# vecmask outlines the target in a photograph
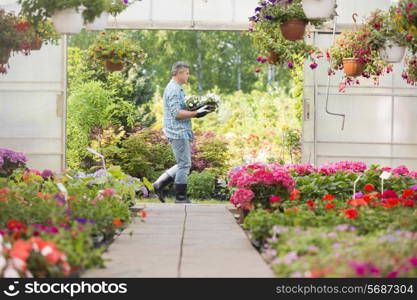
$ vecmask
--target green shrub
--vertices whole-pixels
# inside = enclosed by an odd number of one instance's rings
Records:
[[[188,178],[188,192],[191,197],[196,198],[204,199],[205,198],[212,198],[214,194],[215,189],[215,185],[216,175],[209,171],[204,171],[200,173],[193,171]]]
[[[119,157],[113,161],[122,167],[123,171],[135,177],[141,178],[145,177],[151,181],[155,180],[167,169],[175,165],[176,164],[173,152],[168,142],[163,136],[161,132],[149,129],[143,129],[132,135],[121,143],[121,149],[119,153]]]

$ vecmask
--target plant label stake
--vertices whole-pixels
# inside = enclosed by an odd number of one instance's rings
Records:
[[[381,195],[384,191],[384,180],[386,180],[390,178],[392,174],[392,173],[384,171],[380,176],[381,180]]]
[[[68,192],[66,188],[63,183],[60,182],[56,184],[56,185],[60,191],[64,194],[65,200],[67,200],[68,194]]]
[[[106,172],[105,160],[105,157],[101,154],[94,150],[94,149],[87,147],[87,150],[91,153],[101,158],[103,167],[103,168]]]
[[[360,179],[363,175],[359,175],[358,177],[354,182],[353,195],[352,199],[355,199],[356,189],[357,184]]]

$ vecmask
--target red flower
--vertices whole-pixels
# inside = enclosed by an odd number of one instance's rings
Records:
[[[384,205],[384,207],[389,208],[397,206],[399,204],[400,200],[399,198],[389,198],[383,201]]]
[[[335,206],[334,204],[330,203],[326,203],[325,208],[327,210],[333,209]]]
[[[344,211],[344,213],[346,216],[347,217],[350,219],[354,219],[354,218],[358,217],[359,214],[357,210],[352,208],[353,209],[348,209]]]
[[[145,211],[141,211],[140,213],[140,217],[143,219],[147,217],[147,212]]]
[[[10,190],[6,188],[2,189],[0,189],[0,194],[6,194],[10,193]]]
[[[314,200],[311,200],[311,199],[307,201],[307,204],[311,210],[314,210],[315,204]]]
[[[367,202],[363,199],[365,198],[355,198],[355,199],[348,201],[348,204],[356,207],[357,206],[367,206]]]
[[[403,206],[408,207],[406,206],[410,207],[414,207],[415,206],[415,202],[412,200],[407,199],[409,200],[404,200],[402,201],[403,205]]]
[[[366,184],[364,188],[364,190],[370,192],[370,191],[374,191],[375,189],[375,187],[371,184]]]
[[[279,196],[272,196],[269,198],[269,202],[272,204],[278,202],[282,201],[281,200],[281,197]]]
[[[9,253],[12,258],[18,258],[25,262],[27,262],[26,261],[30,255],[31,249],[32,251],[32,246],[30,242],[28,242],[21,240],[19,240],[14,243],[13,247]]]
[[[24,230],[26,229],[26,225],[16,220],[12,220],[14,219],[10,220],[9,220],[6,225],[9,230],[16,230],[14,229],[20,230]]]
[[[325,200],[331,201],[334,200],[334,196],[330,194],[328,194],[324,196],[323,195],[322,199]]]
[[[402,195],[402,198],[406,199],[407,198],[411,197],[413,195],[414,191],[410,189],[407,189],[406,191],[405,189]]]
[[[290,196],[290,200],[298,200],[300,197],[300,191],[296,189],[295,188],[292,192],[291,190]]]
[[[113,223],[116,227],[118,227],[122,226],[122,221],[119,219],[115,219],[114,218]]]

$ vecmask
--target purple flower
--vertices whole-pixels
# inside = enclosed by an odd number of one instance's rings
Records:
[[[255,12],[258,12],[262,10],[262,7],[256,7],[255,10]]]
[[[265,16],[264,18],[270,21],[273,19],[272,16]]]
[[[41,173],[41,176],[45,179],[52,178],[53,174],[54,173],[50,170],[46,169]]]
[[[64,213],[67,215],[72,215],[73,211],[69,208],[67,208]]]
[[[414,185],[410,188],[414,191],[417,191],[417,185]]]
[[[61,193],[56,195],[55,194],[55,198],[58,205],[65,205],[66,203],[66,201],[63,195]]]
[[[128,5],[129,3],[129,1],[128,0],[124,0],[124,4]]]
[[[148,197],[149,194],[147,188],[145,186],[141,186],[141,190],[143,194],[144,197]]]
[[[87,223],[87,220],[82,218],[76,218],[75,221],[83,225]]]
[[[359,192],[355,194],[355,198],[360,198],[364,197],[363,193],[361,192]]]
[[[314,63],[310,64],[310,68],[313,70],[317,68],[318,64],[316,62],[312,62]]]
[[[294,67],[293,63],[290,61],[289,61],[287,65],[289,69],[293,69]]]

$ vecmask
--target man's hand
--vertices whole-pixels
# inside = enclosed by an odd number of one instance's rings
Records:
[[[208,114],[208,113],[213,112],[213,108],[212,107],[208,105],[205,105],[203,106],[197,110],[195,111],[197,112],[196,117],[199,118],[203,117]]]

